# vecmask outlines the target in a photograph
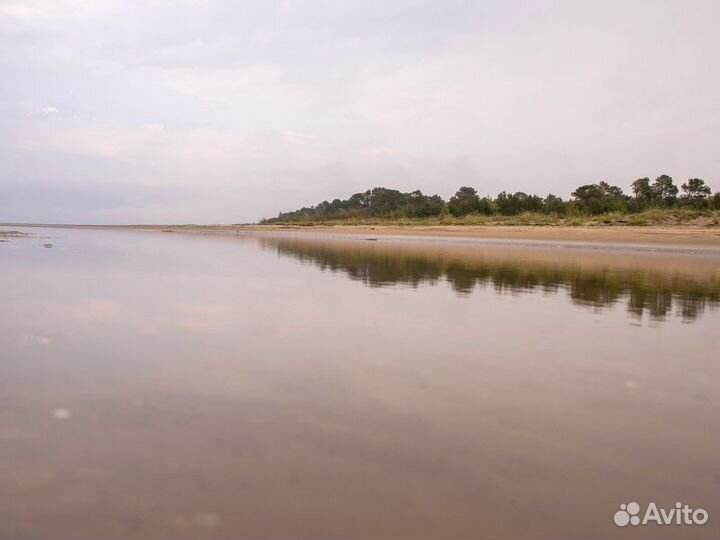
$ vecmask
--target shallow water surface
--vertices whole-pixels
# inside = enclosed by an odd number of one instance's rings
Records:
[[[474,242],[344,239],[294,235],[195,236],[182,234],[28,228],[36,237],[14,238],[0,244],[0,343],[0,538],[144,539],[149,538],[716,538],[720,536],[720,333],[720,253],[709,251],[679,255],[661,251],[605,250]],[[642,526],[620,529],[611,520],[620,504],[632,501],[671,508],[677,500],[710,512],[705,526]]]

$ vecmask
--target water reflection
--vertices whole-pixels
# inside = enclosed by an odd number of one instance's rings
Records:
[[[710,509],[719,507],[720,364],[716,361],[718,313],[707,313],[688,325],[669,315],[658,333],[645,324],[628,324],[624,307],[586,316],[575,303],[604,306],[618,298],[649,314],[651,302],[670,302],[682,312],[681,298],[714,303],[720,258],[519,248],[445,242],[425,243],[247,235],[220,237],[112,231],[34,230],[49,240],[27,239],[0,244],[2,274],[0,332],[0,499],[3,503],[0,538],[399,538],[620,538],[628,532],[614,525],[610,516],[628,496],[670,508],[680,499]],[[671,529],[665,538],[720,537],[717,520],[699,529]],[[654,528],[635,528],[634,538],[657,538]]]
[[[390,244],[378,242],[316,240],[285,237],[261,239],[265,248],[277,250],[278,254],[313,264],[325,271],[345,273],[351,280],[361,281],[370,287],[434,285],[445,280],[460,295],[470,295],[475,288],[491,287],[499,294],[516,294],[532,292],[554,293],[565,290],[574,304],[595,308],[601,308],[625,301],[629,313],[640,319],[646,313],[654,320],[663,320],[674,311],[687,322],[695,320],[708,306],[715,307],[720,303],[720,276],[717,258],[634,253],[600,255],[579,250],[560,251],[520,248],[446,245]]]

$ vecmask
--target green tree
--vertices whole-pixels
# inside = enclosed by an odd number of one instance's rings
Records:
[[[370,195],[370,214],[378,216],[389,216],[400,209],[406,203],[406,196],[398,190],[376,187],[371,190]]]
[[[454,196],[450,198],[448,205],[450,211],[453,216],[462,216],[479,210],[480,204],[480,200],[475,189],[471,187],[463,186],[456,192]]]
[[[587,213],[596,214],[613,211],[624,211],[626,208],[626,199],[621,189],[617,186],[613,186],[603,181],[596,184],[587,184],[579,187],[571,194],[580,208]]]
[[[676,199],[678,192],[678,188],[674,185],[672,177],[668,175],[662,175],[656,178],[652,186],[654,197],[658,198],[668,205],[672,204]]]
[[[720,210],[720,192],[717,192],[710,197],[709,198],[709,205],[711,209],[716,210]]]
[[[543,207],[543,199],[535,194],[529,195],[522,193],[521,194],[526,196],[520,199],[522,211],[533,212],[540,212]],[[518,193],[515,194],[517,197]]]
[[[623,193],[622,189],[618,186],[613,186],[604,181],[600,181],[598,185],[603,193],[603,197],[608,198],[618,198],[623,197]]]
[[[370,201],[371,191],[367,190],[366,192],[358,193],[353,194],[347,201],[349,208],[354,209],[367,209],[370,205]]]
[[[495,203],[501,215],[515,215],[524,212],[537,212],[542,209],[543,201],[541,198],[535,195],[529,195],[523,192],[516,192],[512,195],[504,191],[497,196]]]
[[[636,179],[631,185],[631,188],[636,199],[642,199],[648,201],[654,197],[654,193],[652,188],[650,184],[650,179],[647,177]]]
[[[497,208],[500,215],[512,215],[516,213],[515,205],[511,195],[504,191],[503,191],[498,194],[495,200],[495,205]]]
[[[560,215],[565,215],[567,208],[567,203],[560,197],[553,194],[548,194],[543,201],[543,212],[548,213],[552,213]]]
[[[437,195],[431,196],[424,195],[419,189],[406,195],[406,205],[404,211],[405,217],[424,217],[441,214],[443,207],[445,203],[441,197]]]
[[[600,213],[602,205],[602,200],[604,193],[601,187],[597,184],[586,184],[578,187],[571,195],[575,200],[579,208],[583,211],[589,213]]]
[[[491,215],[495,213],[496,209],[494,202],[491,198],[486,196],[480,199],[479,203],[478,212],[484,215]]]
[[[681,186],[685,197],[693,199],[700,198],[704,198],[710,195],[711,191],[710,187],[705,184],[704,180],[697,178],[693,178],[684,183]]]

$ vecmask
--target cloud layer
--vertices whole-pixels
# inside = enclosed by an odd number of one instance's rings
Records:
[[[104,1],[73,0],[0,2],[0,217],[0,221],[87,222],[243,222],[378,185],[450,195],[460,184],[471,184],[484,194],[504,189],[567,195],[577,184],[604,179],[625,186],[636,177],[668,173],[680,180],[699,175],[720,191],[720,74],[720,42],[715,38],[720,6],[716,1],[581,2],[341,1],[334,2]]]

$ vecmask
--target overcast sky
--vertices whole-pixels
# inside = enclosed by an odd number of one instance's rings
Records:
[[[461,185],[475,186],[482,195],[505,190],[568,195],[578,184],[606,180],[626,188],[634,178],[669,173],[679,183],[691,176],[703,177],[714,190],[720,190],[720,7],[719,1],[426,1],[360,0],[298,1],[86,0],[0,1],[0,221],[99,223],[244,222],[377,186],[450,195]]]

